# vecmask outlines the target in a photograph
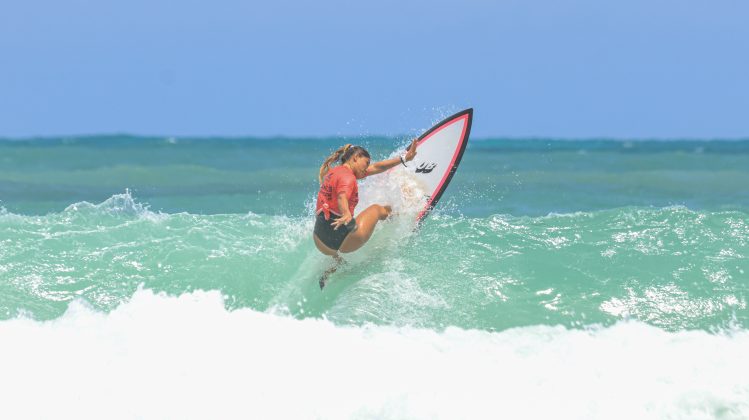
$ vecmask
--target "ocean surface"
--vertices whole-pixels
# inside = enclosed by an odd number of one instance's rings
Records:
[[[413,204],[401,198],[403,179],[391,173],[360,181],[360,210],[373,203],[393,204],[399,215],[379,225],[368,245],[346,259],[323,292],[316,283],[331,261],[317,251],[311,239],[318,167],[331,151],[348,142],[368,147],[374,161],[390,157],[408,143],[408,137],[314,138],[204,138],[110,136],[0,140],[0,373],[0,418],[178,418],[413,419],[547,418],[562,419],[748,419],[749,410],[749,140],[636,140],[471,139],[448,192],[419,229],[413,230]]]

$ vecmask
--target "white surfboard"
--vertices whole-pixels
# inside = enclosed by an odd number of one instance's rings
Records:
[[[465,150],[470,133],[472,121],[473,109],[471,108],[459,112],[443,120],[421,135],[417,140],[417,154],[413,161],[408,162],[406,170],[410,174],[409,178],[413,179],[420,185],[420,190],[426,192],[426,203],[417,216],[417,223],[421,222],[436,205],[444,193],[457,169]]]

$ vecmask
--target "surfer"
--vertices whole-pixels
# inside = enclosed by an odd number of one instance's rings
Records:
[[[335,260],[336,264],[324,274],[319,286],[324,287],[327,276],[333,273],[342,260],[338,253],[349,253],[357,250],[368,241],[378,221],[385,220],[393,209],[387,205],[373,204],[353,218],[354,210],[359,201],[357,180],[386,171],[400,164],[413,160],[416,154],[416,140],[414,140],[404,155],[370,164],[370,156],[367,150],[359,146],[346,145],[333,152],[320,167],[319,180],[321,185],[318,195],[316,209],[316,220],[313,237],[318,250],[324,254],[332,256]],[[331,165],[339,160],[341,164],[331,169]]]

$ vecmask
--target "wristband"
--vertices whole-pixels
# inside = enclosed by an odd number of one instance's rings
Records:
[[[404,167],[408,167],[407,166],[405,163],[404,156],[406,155],[401,155],[400,157],[399,155],[400,160]]]

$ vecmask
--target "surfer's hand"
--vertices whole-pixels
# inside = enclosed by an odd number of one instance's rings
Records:
[[[416,155],[417,139],[414,139],[409,147],[405,156],[405,161],[409,161],[413,160]]]
[[[331,224],[334,228],[334,230],[336,230],[340,227],[350,222],[353,218],[351,215],[344,215],[332,222]]]

